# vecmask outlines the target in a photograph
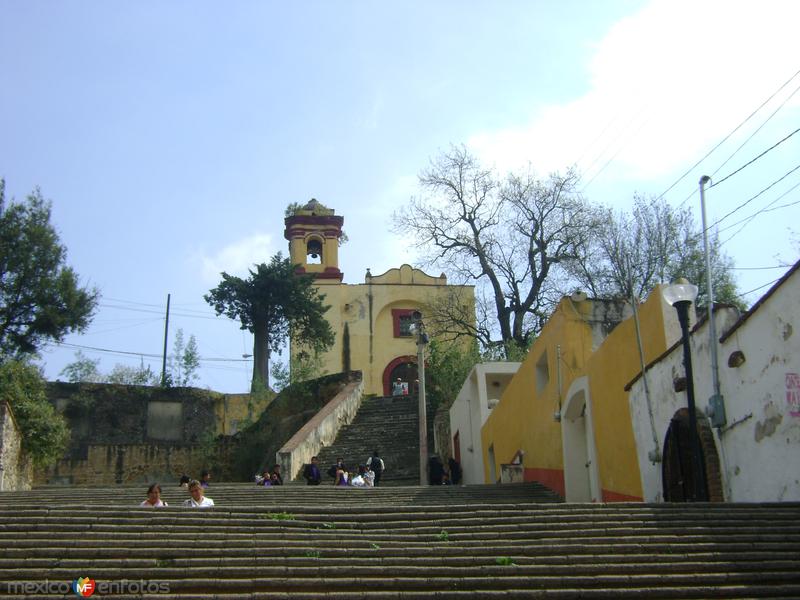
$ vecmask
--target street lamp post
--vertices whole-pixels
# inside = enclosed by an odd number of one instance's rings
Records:
[[[413,325],[413,330],[417,336],[417,363],[418,371],[419,433],[420,483],[421,487],[427,484],[427,425],[426,402],[425,375],[424,350],[428,340],[420,311],[415,311],[412,313]]]
[[[696,298],[698,293],[698,287],[681,278],[674,283],[664,288],[663,293],[664,299],[676,309],[682,333],[683,357],[686,380],[687,402],[689,417],[689,438],[693,469],[693,496],[690,500],[701,501],[707,500],[707,491],[705,471],[701,455],[697,425],[691,353],[689,330],[689,307]]]

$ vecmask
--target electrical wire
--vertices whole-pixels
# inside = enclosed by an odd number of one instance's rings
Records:
[[[743,297],[751,293],[758,291],[762,289],[773,285],[778,282],[781,278],[776,279],[758,287],[736,295],[735,297]]]
[[[716,225],[720,223],[760,196],[800,168],[800,163],[788,172],[777,180],[773,182],[756,194],[744,202],[739,205],[719,219],[707,227],[705,231],[709,230]]]
[[[752,132],[742,144],[711,174],[712,178],[721,170],[723,166],[729,162],[766,124],[777,114],[800,89],[799,85],[767,118],[756,130]]]
[[[774,265],[776,266],[760,267],[729,267],[729,270],[741,270],[745,271],[756,270],[765,270],[786,269],[788,265]]]
[[[742,223],[748,222],[752,220],[760,214],[768,212],[796,204],[796,202],[794,202],[776,207],[773,207],[773,205],[800,186],[800,181],[765,206],[754,213],[738,221],[720,229],[717,232],[718,234],[733,228]]]
[[[771,95],[756,109],[717,144],[705,155],[677,179],[663,192],[655,200],[660,200],[680,182],[724,143],[737,131],[753,117],[785,87],[796,77],[800,74],[800,70],[798,70],[782,85]]]
[[[799,132],[800,132],[800,128],[797,128],[792,132],[769,148],[764,151],[737,169],[719,180],[711,184],[708,189],[710,189],[719,185],[731,177],[735,175],[761,158],[769,152]]]
[[[157,354],[141,352],[127,351],[109,349],[66,342],[52,342],[47,345],[53,346],[86,350],[114,354],[163,359],[163,354]],[[208,357],[207,358],[202,358],[197,359],[202,362],[231,362],[235,363],[246,362],[252,362],[252,359],[238,358]]]

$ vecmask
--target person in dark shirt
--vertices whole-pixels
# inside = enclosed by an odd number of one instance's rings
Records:
[[[448,462],[450,474],[450,478],[452,485],[459,485],[461,481],[462,475],[461,467],[459,462],[453,457],[451,457]]]
[[[304,469],[303,476],[306,480],[308,485],[320,485],[321,481],[321,472],[319,468],[319,461],[317,455],[311,458],[311,463],[306,465]]]
[[[281,468],[279,464],[274,464],[270,476],[272,485],[283,485],[283,479],[280,470]]]
[[[385,467],[385,463],[379,455],[378,450],[375,450],[366,462],[366,466],[374,473],[374,485],[375,487],[379,486]]]
[[[201,473],[201,477],[199,482],[202,488],[208,488],[210,485],[211,474],[209,470],[205,470]]]
[[[445,470],[442,462],[438,455],[433,455],[429,461],[429,485],[441,485]]]
[[[339,457],[335,465],[333,465],[328,469],[327,473],[331,478],[337,479],[337,471],[347,471],[347,468],[344,462],[342,457]]]

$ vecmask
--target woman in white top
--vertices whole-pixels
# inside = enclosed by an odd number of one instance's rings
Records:
[[[183,507],[202,508],[211,507],[215,506],[213,500],[204,496],[204,490],[200,482],[196,480],[192,480],[189,484],[189,491],[192,497],[184,501]]]
[[[148,498],[140,504],[140,507],[146,507],[150,508],[161,507],[167,507],[168,504],[160,499],[161,491],[160,484],[154,483],[149,486],[147,493]]]

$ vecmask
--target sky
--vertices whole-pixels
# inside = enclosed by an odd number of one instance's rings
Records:
[[[461,144],[500,173],[529,166],[542,176],[574,166],[582,173],[582,192],[589,201],[627,210],[636,192],[692,207],[700,223],[698,181],[703,174],[718,182],[800,128],[800,3],[793,1],[673,0],[397,2],[307,1],[302,3],[178,1],[102,2],[98,0],[0,0],[0,176],[6,180],[6,196],[21,200],[37,186],[53,205],[52,220],[68,250],[68,263],[103,296],[90,329],[44,349],[41,359],[47,378],[55,380],[79,347],[107,373],[118,363],[137,367],[142,360],[160,372],[167,294],[171,294],[170,343],[177,328],[196,337],[202,359],[197,385],[223,392],[247,392],[252,371],[252,336],[232,321],[214,315],[202,295],[219,283],[221,270],[246,277],[248,267],[288,248],[282,232],[285,206],[315,198],[342,215],[349,240],[339,251],[345,283],[362,283],[367,267],[374,275],[417,259],[413,249],[391,230],[391,214],[418,193],[417,174],[452,144]],[[800,133],[788,138],[706,193],[708,223],[716,226],[746,301],[755,302],[800,254],[800,169]]]

